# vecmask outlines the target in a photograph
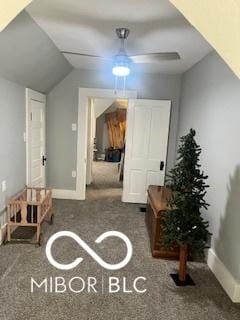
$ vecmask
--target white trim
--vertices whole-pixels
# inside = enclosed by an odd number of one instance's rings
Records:
[[[240,283],[235,279],[222,262],[218,257],[212,248],[208,250],[207,259],[207,263],[209,267],[216,277],[232,301],[236,303],[240,303]]]
[[[4,244],[3,243],[3,241],[6,235],[7,223],[5,223],[2,227],[1,225],[0,232],[0,245]]]
[[[34,100],[45,103],[45,110],[46,108],[46,95],[40,93],[26,87],[25,92],[25,111],[26,131],[25,137],[26,141],[26,181],[27,185],[30,185],[30,166],[29,159],[30,155],[29,146],[29,129],[30,109],[30,100]],[[45,126],[45,119],[44,124],[44,139],[46,139]],[[46,170],[45,168],[44,183],[46,182]],[[46,140],[45,142],[45,149],[46,147]],[[43,151],[46,153],[46,150]],[[44,111],[44,115],[45,117],[45,113]]]
[[[137,99],[137,93],[135,90],[125,91],[123,94],[123,91],[118,91],[110,89],[83,88],[79,88],[78,114],[78,124],[77,147],[77,167],[76,190],[77,198],[80,200],[85,200],[86,196],[86,173],[87,151],[87,118],[88,112],[87,107],[89,98],[106,98],[115,99],[119,98],[126,99]]]
[[[58,199],[66,199],[77,200],[81,200],[77,198],[77,195],[76,190],[69,190],[57,189],[53,189],[52,192],[53,198]]]

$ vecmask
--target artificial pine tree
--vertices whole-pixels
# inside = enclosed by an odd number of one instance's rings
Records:
[[[179,245],[180,249],[180,260],[178,278],[178,283],[184,285],[186,278],[186,270],[187,258],[190,251],[192,255],[203,256],[205,245],[209,234],[208,230],[208,222],[204,221],[200,211],[202,208],[207,209],[208,205],[204,199],[208,186],[205,182],[208,177],[200,170],[201,166],[199,163],[199,157],[201,153],[201,149],[197,144],[195,140],[195,130],[190,129],[190,132],[185,136],[180,139],[180,145],[178,152],[177,164],[175,166],[170,172],[168,176],[167,185],[173,192],[172,197],[168,200],[169,208],[165,213],[164,236],[164,241],[165,245]]]

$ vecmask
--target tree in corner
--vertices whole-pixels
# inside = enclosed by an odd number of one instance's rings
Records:
[[[209,234],[208,229],[208,222],[204,221],[200,211],[202,208],[206,209],[210,205],[205,202],[204,198],[206,194],[206,190],[209,186],[205,182],[208,177],[200,170],[199,158],[201,153],[201,149],[195,140],[195,130],[191,129],[186,136],[181,137],[178,152],[177,163],[168,176],[167,186],[173,191],[173,195],[168,201],[169,209],[165,213],[165,223],[163,227],[164,235],[164,245],[179,245],[180,249],[180,259],[178,275],[175,275],[175,279],[178,285],[186,285],[187,278],[192,279],[186,274],[187,262],[187,258],[189,253],[195,256],[203,256],[206,243]]]

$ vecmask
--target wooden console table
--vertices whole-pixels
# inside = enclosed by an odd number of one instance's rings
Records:
[[[160,242],[163,236],[163,232],[162,227],[164,220],[162,214],[162,212],[166,210],[167,206],[167,200],[171,195],[171,190],[165,187],[159,186],[149,186],[148,191],[148,201],[146,214],[145,218],[148,231],[150,239],[150,244],[151,248],[152,256],[156,258],[175,259],[179,259],[179,248],[177,247],[170,248],[163,245]]]

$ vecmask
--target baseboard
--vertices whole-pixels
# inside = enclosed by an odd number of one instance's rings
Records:
[[[58,199],[62,199],[79,200],[84,200],[79,197],[77,192],[75,191],[77,190],[68,190],[58,189],[54,189],[52,190],[53,194],[53,198]]]
[[[240,283],[235,279],[215,253],[213,249],[209,249],[208,251],[207,258],[207,263],[209,267],[216,277],[232,301],[236,303],[240,303]]]

